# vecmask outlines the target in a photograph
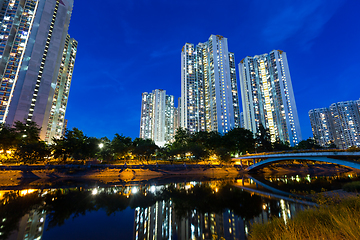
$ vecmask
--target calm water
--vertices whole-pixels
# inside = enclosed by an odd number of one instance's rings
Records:
[[[274,216],[281,217],[286,221],[299,211],[313,206],[310,200],[305,198],[301,201],[296,200],[288,193],[331,190],[339,187],[346,182],[359,178],[355,174],[343,174],[342,175],[326,176],[295,175],[291,176],[244,176],[234,180],[200,182],[190,181],[167,184],[140,184],[106,185],[82,186],[58,188],[30,189],[0,191],[0,195],[3,203],[0,207],[0,239],[43,239],[47,240],[66,239],[175,239],[245,239],[252,223],[257,222],[266,222]]]

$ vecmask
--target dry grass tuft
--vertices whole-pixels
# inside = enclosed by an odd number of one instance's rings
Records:
[[[318,208],[306,210],[297,214],[294,219],[288,221],[287,226],[281,218],[275,218],[270,222],[266,224],[254,224],[250,233],[249,239],[272,240],[295,240],[312,239],[316,240],[325,239],[333,240],[344,239],[360,239],[360,197],[351,197],[340,202],[327,205],[323,205]]]

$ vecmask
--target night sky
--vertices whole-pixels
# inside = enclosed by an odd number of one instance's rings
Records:
[[[165,89],[168,95],[174,95],[177,104],[177,99],[180,95],[181,73],[181,49],[186,42],[195,44],[207,41],[211,34],[220,35],[228,38],[229,51],[235,52],[236,66],[244,57],[267,53],[274,49],[284,50],[287,55],[303,138],[312,137],[308,110],[315,108],[326,107],[335,102],[359,99],[360,74],[355,71],[360,71],[360,0],[304,0],[300,1],[284,0],[223,0],[219,1],[207,0],[104,0],[100,1],[88,0],[75,0],[69,32],[79,43],[66,115],[69,128],[77,127],[88,136],[113,138],[115,132],[133,138],[139,137],[142,92],[150,92],[155,89]]]

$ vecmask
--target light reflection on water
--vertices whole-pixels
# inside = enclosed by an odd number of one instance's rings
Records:
[[[0,207],[0,239],[119,239],[246,239],[253,222],[265,223],[273,217],[279,217],[287,221],[297,212],[310,207],[306,202],[300,202],[289,196],[282,196],[277,192],[273,192],[266,188],[267,184],[260,186],[257,178],[245,177],[236,181],[225,183],[220,181],[200,182],[190,182],[162,185],[136,184],[116,186],[85,188],[81,187],[73,188],[44,189],[40,190],[30,189],[23,189],[19,191],[0,191],[3,203]],[[300,182],[304,181],[311,182],[314,177],[306,176],[290,177],[264,178],[272,187],[282,185],[276,183],[287,181]]]

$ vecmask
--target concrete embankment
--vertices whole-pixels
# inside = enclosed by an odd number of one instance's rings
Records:
[[[237,168],[231,166],[215,165],[187,165],[183,164],[163,165],[97,165],[50,165],[46,166],[42,165],[18,166],[0,166],[0,187],[5,187],[25,185],[31,186],[52,185],[63,182],[76,181],[93,181],[105,183],[119,183],[140,182],[163,179],[180,178],[193,178],[199,180],[219,179],[236,178],[243,171]]]

